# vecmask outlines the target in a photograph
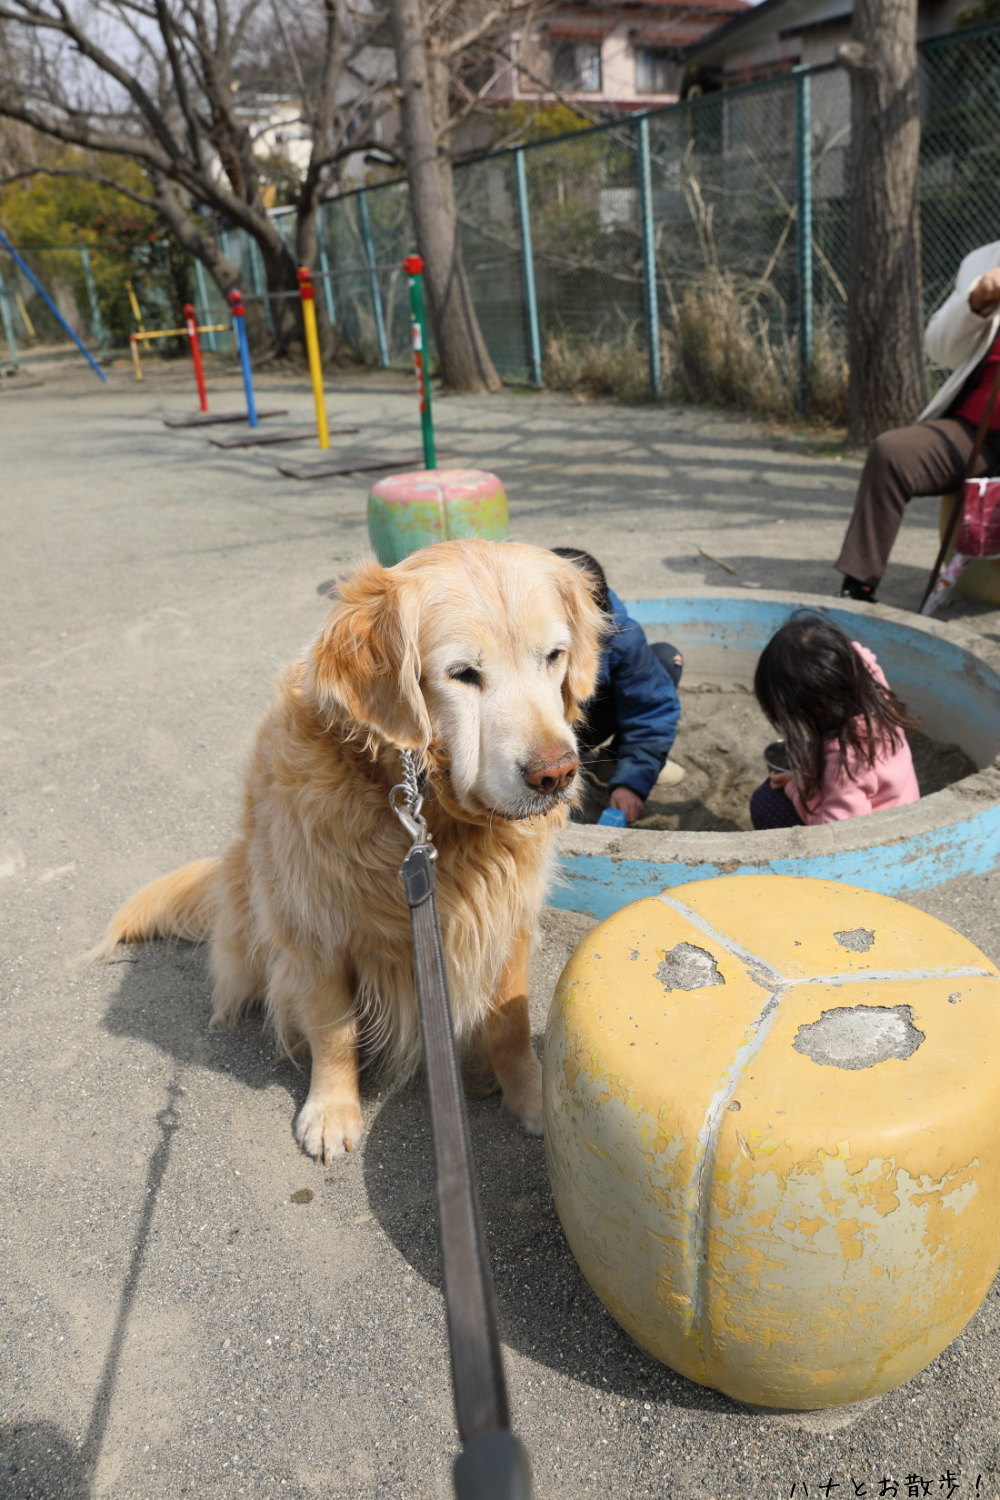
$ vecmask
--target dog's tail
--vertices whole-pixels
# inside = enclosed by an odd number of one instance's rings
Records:
[[[162,937],[173,937],[195,942],[209,935],[213,916],[215,879],[222,860],[216,857],[197,860],[153,881],[130,898],[113,917],[102,939],[86,956],[87,961],[100,961],[109,957],[118,943]]]

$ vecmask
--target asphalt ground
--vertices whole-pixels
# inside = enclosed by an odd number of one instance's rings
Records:
[[[241,769],[277,671],[321,623],[326,585],[366,549],[364,475],[300,482],[278,476],[279,449],[221,452],[197,429],[167,430],[160,418],[194,408],[188,372],[151,366],[142,386],[120,364],[105,388],[81,364],[45,362],[0,387],[0,737],[4,791],[0,840],[4,1044],[0,1049],[0,1298],[0,1500],[447,1497],[455,1448],[426,1108],[422,1088],[365,1091],[366,1140],[357,1156],[324,1170],[297,1153],[290,1128],[307,1084],[255,1023],[210,1035],[204,952],[180,943],[122,951],[106,969],[78,962],[121,900],[148,878],[226,845],[237,818]],[[576,1269],[554,1213],[540,1141],[525,1138],[490,1100],[469,1106],[516,1430],[531,1454],[538,1500],[609,1494],[645,1499],[1000,1495],[1000,1299],[995,1288],[961,1336],[920,1376],[874,1403],[822,1413],[754,1411],[685,1381],[641,1352],[603,1310]],[[634,407],[509,391],[495,397],[436,400],[439,448],[504,477],[516,539],[593,550],[623,597],[651,597],[708,585],[827,593],[860,462],[836,443],[694,408]],[[362,429],[334,443],[348,455],[420,446],[413,383],[403,376],[338,374],[328,384],[329,421]],[[998,958],[995,876],[932,889],[916,900]],[[921,501],[907,520],[881,597],[913,609],[936,544],[936,506]],[[539,1041],[554,981],[590,919],[549,911],[535,963],[533,1017]],[[302,375],[261,378],[258,398],[308,425],[312,403]],[[214,406],[240,410],[239,379],[209,368]],[[959,605],[953,612],[997,640],[1000,614]]]

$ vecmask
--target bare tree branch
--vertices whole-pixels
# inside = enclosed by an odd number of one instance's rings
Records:
[[[499,56],[505,59],[521,78],[537,86],[541,93],[552,98],[557,103],[566,106],[582,117],[594,123],[601,123],[603,118],[598,110],[590,109],[576,98],[568,95],[547,79],[536,73],[522,61],[514,57],[505,48],[498,46],[495,50]]]
[[[453,108],[447,120],[438,126],[437,133],[439,141],[454,132],[457,127],[479,109],[503,70],[496,68],[484,84],[474,92],[460,79],[453,79],[453,84],[456,90],[466,95],[466,103],[457,110]]]
[[[82,119],[65,121],[0,96],[0,115],[28,125],[43,135],[49,136],[68,144],[109,154],[132,157],[145,167],[169,171],[174,165],[171,158],[141,137],[124,133],[93,129]]]
[[[56,16],[49,14],[34,0],[12,0],[18,9],[13,11],[7,6],[0,7],[0,19],[18,20],[23,24],[39,29],[55,29],[70,39],[81,55],[91,61],[100,71],[113,80],[131,97],[154,137],[168,156],[175,159],[179,154],[179,148],[164,116],[140,82],[128,68],[114,59],[78,26],[64,0],[51,0]]]
[[[170,24],[170,19],[165,0],[154,0],[159,27],[177,96],[178,103],[187,124],[187,137],[193,158],[200,166],[202,161],[201,135],[189,92],[187,76],[181,62],[176,36]]]
[[[468,50],[502,23],[506,23],[515,18],[538,10],[537,0],[525,0],[521,3],[513,3],[496,5],[486,12],[478,21],[447,41],[436,41],[432,44],[448,59]]]

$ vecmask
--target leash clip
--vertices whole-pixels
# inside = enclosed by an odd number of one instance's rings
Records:
[[[425,847],[431,859],[437,858],[437,853],[432,844],[432,836],[422,815],[423,799],[416,767],[416,759],[412,751],[402,750],[404,781],[391,788],[388,799],[391,809],[410,837],[412,847]]]

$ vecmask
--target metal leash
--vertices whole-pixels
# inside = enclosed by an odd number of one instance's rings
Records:
[[[422,813],[423,801],[415,754],[403,750],[403,781],[389,791],[389,804],[412,841],[400,870],[411,919],[415,972],[435,1156],[441,1244],[455,1411],[462,1449],[454,1464],[454,1483],[457,1500],[531,1500],[531,1475],[526,1453],[512,1431],[497,1327],[492,1279],[485,1245],[463,1093],[455,1045],[435,896],[433,863],[438,855]]]

